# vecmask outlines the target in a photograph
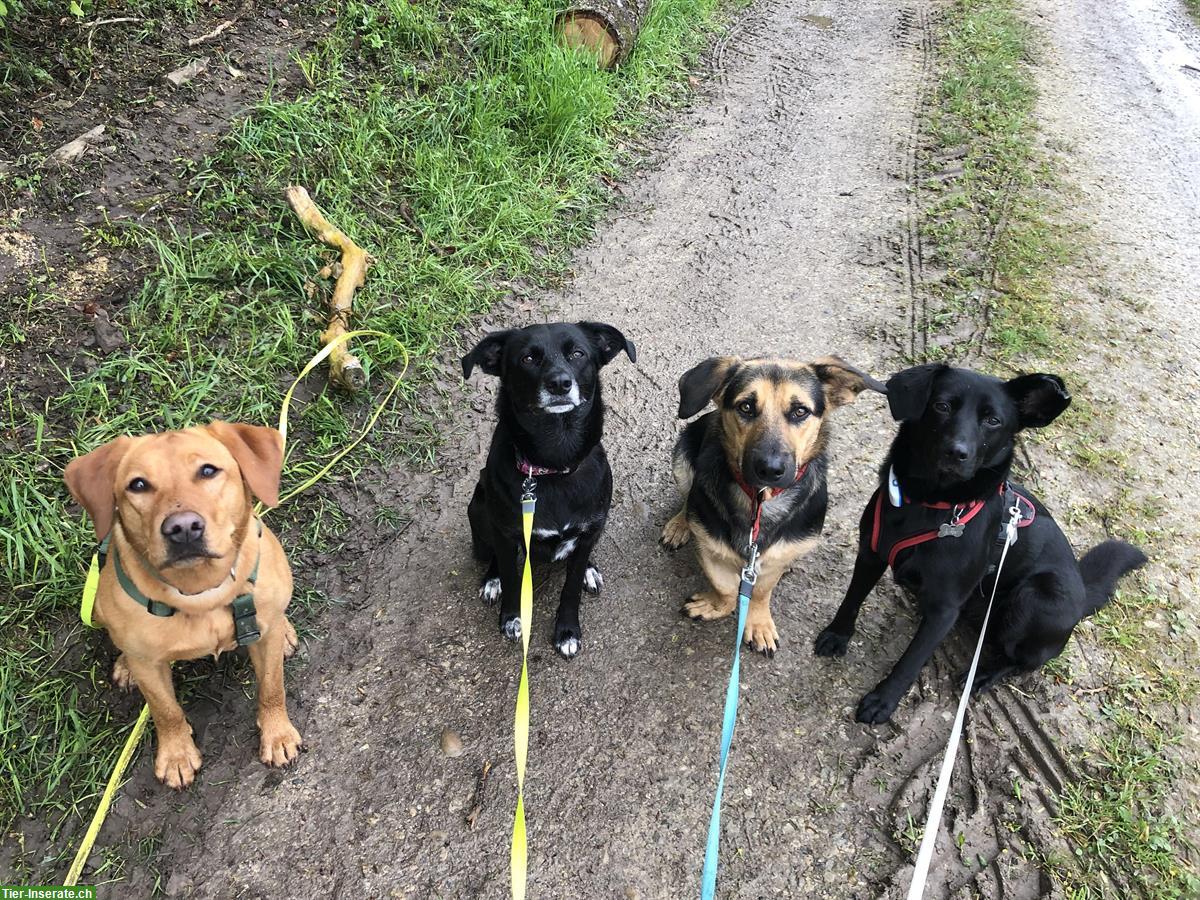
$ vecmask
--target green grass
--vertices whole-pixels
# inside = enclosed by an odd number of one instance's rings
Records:
[[[931,201],[921,230],[931,252],[929,263],[946,275],[932,288],[940,301],[935,324],[944,325],[958,316],[969,316],[986,324],[985,342],[989,356],[1007,359],[1050,346],[1058,337],[1060,299],[1053,283],[1053,268],[1067,259],[1065,243],[1048,216],[1047,199],[1053,176],[1033,149],[1035,88],[1028,67],[1030,34],[1014,3],[1005,0],[957,0],[937,45],[944,67],[926,130],[930,146],[924,165],[928,177],[922,186]]]
[[[327,214],[376,260],[355,300],[355,324],[391,332],[408,346],[418,383],[461,328],[496,301],[508,279],[553,277],[609,198],[602,179],[621,170],[621,142],[647,124],[652,107],[682,96],[679,87],[714,15],[717,0],[657,0],[629,62],[618,72],[600,72],[589,58],[558,47],[551,29],[555,3],[472,0],[441,5],[390,0],[342,4],[332,35],[298,63],[307,83],[297,94],[273,93],[232,127],[216,154],[191,172],[192,228],[163,234],[113,224],[95,233],[98,245],[131,244],[148,249],[158,262],[144,287],[118,317],[132,348],[65,371],[42,371],[59,386],[45,401],[23,382],[5,388],[0,431],[7,452],[0,459],[1,592],[11,597],[0,613],[0,830],[26,815],[47,822],[52,841],[67,820],[86,818],[130,723],[109,709],[102,635],[82,632],[75,611],[91,538],[60,482],[62,468],[72,456],[123,433],[178,427],[215,417],[273,424],[284,386],[317,347],[331,285],[314,275],[332,256],[305,234],[282,198],[287,183],[304,184]],[[353,434],[372,404],[372,396],[348,398],[321,389],[321,375],[312,376],[316,392],[292,414],[294,445],[284,483],[294,483]],[[366,455],[405,451],[429,460],[438,430],[434,411],[414,408],[411,384]],[[41,273],[1,339],[10,350],[63,312],[55,280]],[[336,506],[316,496],[304,508],[271,516],[299,541],[339,541],[347,522]],[[382,343],[358,345],[376,394],[399,363],[398,351]],[[399,514],[380,512],[379,524],[402,528]],[[364,455],[337,471],[352,476]]]
[[[951,345],[944,353],[977,352],[996,373],[1010,372],[1036,358],[1053,358],[1068,381],[1087,381],[1068,361],[1091,335],[1070,332],[1063,313],[1071,299],[1055,284],[1058,271],[1073,262],[1070,246],[1083,236],[1067,232],[1051,162],[1037,149],[1036,88],[1031,62],[1035,39],[1016,0],[954,0],[941,21],[937,44],[942,74],[931,99],[921,189],[928,215],[923,228],[929,262],[944,276],[932,282],[933,327],[946,328],[961,316],[985,323],[982,341],[969,347]],[[1083,779],[1063,789],[1055,822],[1074,849],[1074,859],[1042,859],[1047,871],[1071,900],[1122,895],[1127,889],[1154,900],[1200,896],[1192,822],[1181,821],[1164,807],[1184,773],[1173,750],[1181,735],[1176,712],[1197,697],[1195,628],[1182,601],[1147,586],[1145,575],[1127,582],[1112,603],[1081,628],[1065,654],[1046,667],[1047,675],[1073,685],[1072,654],[1080,644],[1110,672],[1097,689],[1102,711],[1078,760]],[[1171,546],[1154,499],[1136,496],[1127,487],[1136,477],[1137,457],[1122,450],[1111,429],[1123,421],[1079,397],[1054,430],[1071,463],[1110,487],[1082,500],[1063,516],[1067,529],[1097,531],[1105,524],[1151,552]],[[1115,887],[1108,876],[1115,871],[1128,885]]]

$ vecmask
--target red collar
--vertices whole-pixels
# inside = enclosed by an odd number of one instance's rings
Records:
[[[516,451],[516,464],[519,471],[528,477],[539,477],[547,475],[556,475],[569,474],[571,470],[570,468],[557,469],[544,467],[533,464],[528,459],[518,448]]]
[[[731,467],[732,473],[737,484],[750,500],[753,508],[753,517],[750,540],[750,544],[756,544],[760,532],[762,508],[769,501],[798,483],[806,473],[809,465],[807,461],[797,471],[796,476],[792,484],[781,488],[764,488],[757,491],[747,483],[739,470]]]

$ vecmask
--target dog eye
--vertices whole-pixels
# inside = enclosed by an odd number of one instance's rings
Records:
[[[212,464],[205,464],[200,467],[198,475],[202,478],[209,479],[215,476],[220,470]]]
[[[935,411],[945,414],[951,412],[950,406],[946,401],[940,400],[934,403],[933,407]]]
[[[532,365],[535,361],[535,357],[531,354],[527,354],[522,357],[522,362],[528,365]]]
[[[989,416],[984,419],[984,425],[990,428],[997,428],[1002,424],[999,418],[995,416]]]
[[[754,402],[749,399],[738,404],[736,408],[741,413],[748,416],[753,415],[755,410]]]
[[[797,405],[790,410],[788,414],[788,419],[794,423],[801,423],[811,415],[811,411],[802,405]]]
[[[584,351],[577,348],[570,352],[570,358],[574,359],[578,359],[584,357],[585,355]]]
[[[140,493],[148,491],[150,487],[149,483],[144,478],[138,477],[131,480],[127,486],[127,489],[131,492],[136,493]]]

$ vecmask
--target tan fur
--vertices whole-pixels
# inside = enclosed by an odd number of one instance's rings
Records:
[[[138,687],[150,707],[158,739],[154,773],[171,788],[186,788],[202,764],[190,727],[176,699],[170,669],[171,662],[219,654],[236,648],[230,602],[249,589],[248,578],[259,556],[259,571],[254,593],[260,639],[248,647],[259,685],[260,758],[268,765],[284,765],[297,758],[302,739],[288,718],[283,680],[283,659],[296,649],[296,632],[284,614],[292,594],[291,570],[279,541],[265,525],[260,538],[253,522],[251,490],[266,502],[277,503],[283,441],[274,429],[216,423],[209,427],[120,439],[70,463],[64,475],[72,494],[89,512],[101,537],[110,529],[123,568],[142,594],[176,608],[172,617],[156,617],[125,594],[118,582],[112,555],[102,571],[93,616],[122,652],[113,668],[113,683],[126,689]],[[204,517],[207,545],[218,557],[168,565],[167,546],[160,527],[168,514],[192,511]],[[126,488],[135,477],[145,479],[152,489],[137,494]],[[206,462],[221,470],[214,478],[200,479],[196,473]],[[153,567],[166,585],[147,569]]]
[[[816,401],[801,384],[788,380],[777,383],[764,377],[752,381],[732,399],[733,408],[721,408],[722,440],[730,466],[740,469],[746,449],[755,445],[769,434],[778,436],[790,445],[798,465],[818,454],[824,443],[821,431],[822,419],[812,415],[799,425],[792,425],[785,417],[796,402],[812,411]],[[735,410],[738,403],[752,398],[759,412],[749,423]],[[785,368],[802,369],[809,368],[793,363],[775,362]]]

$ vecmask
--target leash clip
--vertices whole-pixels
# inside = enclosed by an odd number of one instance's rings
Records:
[[[530,473],[524,480],[522,486],[522,501],[531,501],[535,499],[536,488],[537,484],[536,480]]]
[[[1022,516],[1019,501],[1008,510],[1010,514],[1010,519],[1006,525],[1006,543],[1010,546],[1016,542],[1018,538],[1018,529]]]
[[[758,575],[756,568],[759,551],[758,543],[753,541],[748,546],[746,552],[747,564],[743,569],[741,574],[742,580],[752,586],[756,583]]]

